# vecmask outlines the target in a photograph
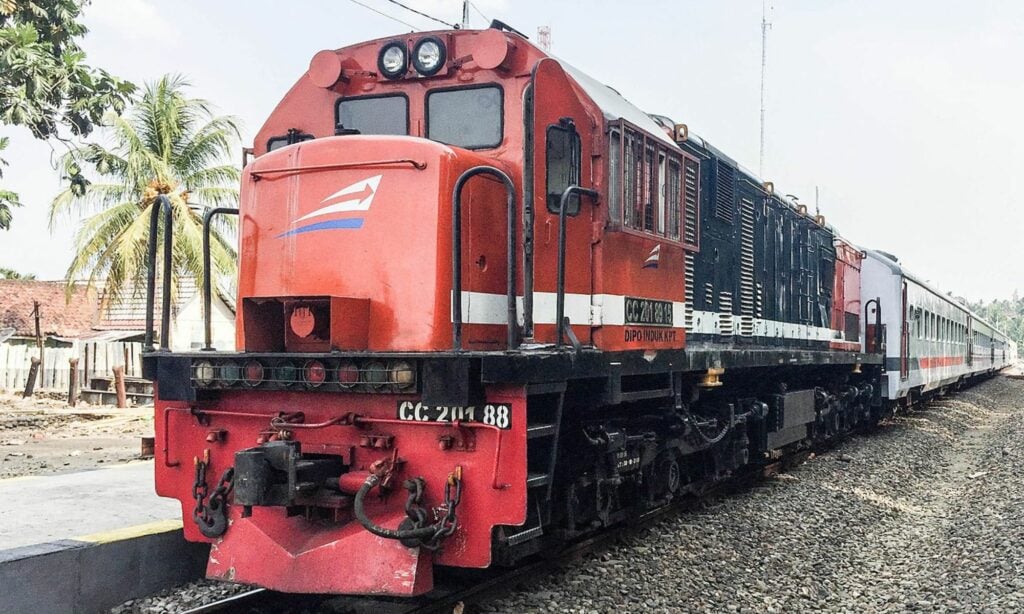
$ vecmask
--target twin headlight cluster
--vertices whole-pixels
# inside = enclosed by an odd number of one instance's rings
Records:
[[[380,360],[358,361],[347,359],[337,360],[331,359],[325,360],[311,359],[297,362],[289,359],[263,360],[253,358],[244,361],[226,360],[199,360],[192,363],[191,377],[193,384],[200,388],[229,388],[242,386],[252,388],[287,388],[298,386],[314,389],[323,387],[356,392],[403,392],[415,389],[416,381],[416,370],[412,363],[402,359],[385,361]]]
[[[444,67],[447,57],[447,52],[444,44],[440,38],[433,36],[428,36],[418,40],[413,46],[411,54],[411,63],[416,72],[422,76],[432,76],[436,74]],[[405,75],[410,64],[410,54],[405,42],[396,40],[387,43],[381,48],[378,58],[378,69],[387,79],[397,79]]]

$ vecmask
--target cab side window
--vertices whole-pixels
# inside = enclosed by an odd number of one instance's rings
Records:
[[[564,122],[558,125],[549,126],[546,132],[546,199],[548,212],[558,213],[563,192],[572,185],[578,185],[581,169],[581,147],[579,135],[571,124]],[[577,215],[579,211],[579,195],[572,195],[567,203],[566,214],[570,216]]]

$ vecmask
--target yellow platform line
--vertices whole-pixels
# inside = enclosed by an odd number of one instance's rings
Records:
[[[74,540],[95,543],[107,543],[142,537],[155,534],[180,530],[183,526],[181,519],[169,519],[116,529],[73,538]]]

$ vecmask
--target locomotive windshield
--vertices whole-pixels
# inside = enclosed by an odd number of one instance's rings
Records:
[[[502,142],[502,90],[497,85],[434,91],[428,94],[426,102],[427,128],[427,138],[447,144],[472,149],[495,147]]]
[[[337,123],[347,130],[355,130],[364,135],[408,135],[408,99],[403,95],[388,95],[356,98],[347,98],[339,101],[337,109]]]

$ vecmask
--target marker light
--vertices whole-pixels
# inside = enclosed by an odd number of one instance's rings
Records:
[[[243,372],[244,383],[252,387],[258,386],[263,381],[264,375],[264,369],[261,363],[255,360],[250,360],[245,364]]]
[[[194,376],[196,381],[200,386],[207,387],[211,385],[215,378],[215,371],[213,365],[208,361],[204,360],[195,364],[194,369]]]
[[[327,374],[325,366],[322,362],[315,360],[308,360],[303,367],[303,377],[307,385],[311,387],[318,387],[326,381]]]
[[[401,361],[395,361],[390,364],[390,373],[389,371],[390,382],[401,389],[411,386],[415,381],[415,372],[409,362]]]
[[[241,378],[241,369],[236,362],[226,362],[220,365],[220,378],[224,385],[229,386],[236,384]]]
[[[277,383],[287,386],[292,384],[297,381],[298,372],[294,364],[290,362],[284,362],[279,364],[275,370]]]
[[[395,79],[400,77],[406,72],[407,66],[407,51],[404,43],[400,41],[393,41],[384,45],[381,49],[378,59],[378,68],[385,77],[389,79]]]
[[[445,48],[441,40],[435,37],[425,37],[416,43],[413,52],[413,64],[418,73],[424,76],[431,76],[437,73],[444,65],[446,58],[446,53]]]
[[[350,361],[347,361],[340,364],[337,370],[338,383],[344,388],[350,388],[359,383],[360,377],[360,373],[356,364]]]
[[[361,374],[363,383],[375,389],[387,384],[389,380],[389,372],[383,363],[376,361],[372,361],[364,366]]]

